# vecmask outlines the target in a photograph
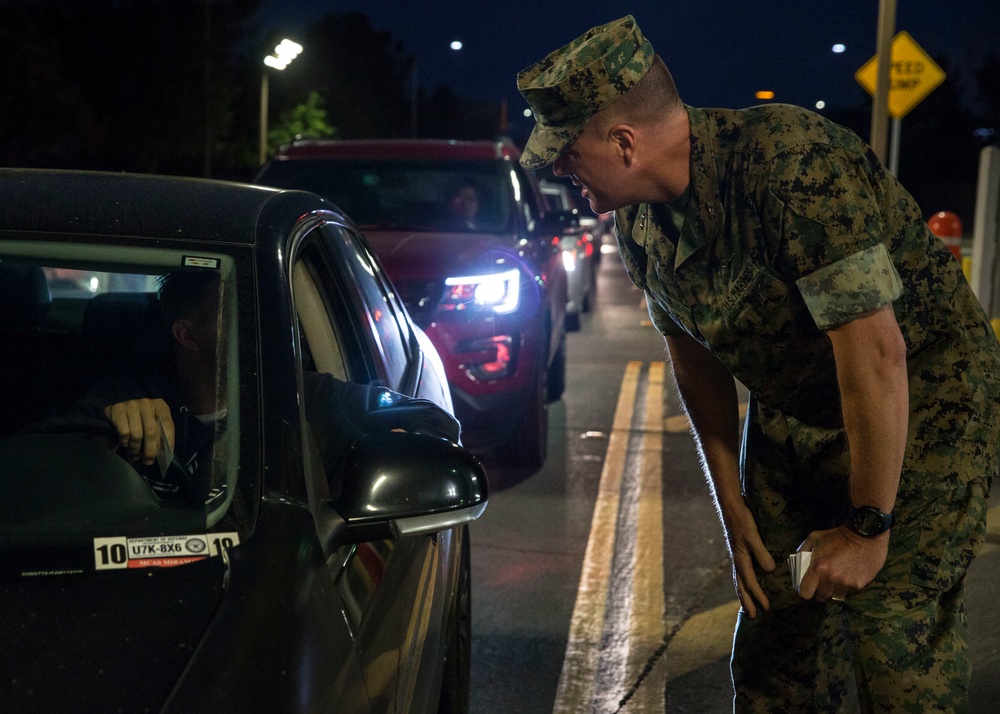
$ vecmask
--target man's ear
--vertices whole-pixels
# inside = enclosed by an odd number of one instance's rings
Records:
[[[197,343],[194,338],[192,323],[188,320],[179,318],[172,324],[172,333],[175,340],[183,349],[193,352],[197,352],[199,348]]]
[[[635,129],[627,124],[615,124],[608,133],[608,138],[612,143],[616,152],[620,156],[626,167],[630,167],[635,159],[635,153],[636,141]]]

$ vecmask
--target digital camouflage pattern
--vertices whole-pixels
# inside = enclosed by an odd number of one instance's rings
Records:
[[[632,281],[645,291],[653,324],[665,335],[686,332],[710,349],[750,391],[742,468],[746,496],[764,541],[779,566],[773,574],[758,573],[774,608],[756,621],[740,618],[733,664],[739,711],[837,711],[849,665],[842,645],[848,637],[866,689],[877,702],[868,711],[962,711],[969,672],[965,643],[963,576],[984,535],[986,496],[1000,457],[1000,343],[950,251],[928,230],[917,204],[856,135],[816,114],[791,106],[771,105],[741,110],[687,109],[692,124],[691,190],[680,234],[673,242],[664,228],[671,221],[664,206],[643,204],[620,209],[616,215],[620,253]],[[840,525],[847,505],[849,450],[843,426],[832,346],[824,331],[891,302],[907,347],[910,401],[910,427],[887,563],[875,582],[845,602],[826,605],[801,600],[792,588],[786,560],[811,530]]]
[[[967,712],[970,666],[962,580],[977,550],[984,543],[988,484],[982,477],[946,492],[929,487],[919,504],[912,502],[891,532],[888,560],[872,584],[838,604],[802,600],[792,587],[786,555],[796,550],[812,529],[832,527],[842,522],[846,497],[846,446],[842,430],[808,429],[811,463],[803,463],[797,449],[779,445],[804,436],[801,424],[755,402],[748,413],[745,473],[748,503],[760,528],[760,534],[778,566],[772,573],[756,572],[772,608],[754,619],[739,617],[731,666],[736,693],[735,711],[764,713],[843,712],[850,695],[848,689],[853,675],[859,681],[858,694],[864,712]],[[911,486],[928,485],[934,474],[918,474]]]
[[[645,39],[632,16],[628,16],[593,28],[575,40],[519,73],[517,79],[518,89],[531,107],[536,123],[520,159],[522,166],[536,170],[554,161],[580,134],[589,118],[629,90],[646,72],[652,64],[654,53],[651,44]]]

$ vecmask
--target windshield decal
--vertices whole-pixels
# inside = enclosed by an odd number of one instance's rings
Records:
[[[192,256],[186,255],[182,257],[182,266],[187,267],[204,268],[218,270],[220,266],[220,259],[210,257]]]
[[[202,560],[208,557],[220,556],[225,549],[239,544],[239,535],[235,531],[197,535],[179,535],[130,538],[126,537],[102,537],[94,539],[94,561],[96,570],[161,567],[172,567]]]

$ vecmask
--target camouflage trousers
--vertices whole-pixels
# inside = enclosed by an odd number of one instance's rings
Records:
[[[888,559],[876,579],[860,592],[841,602],[820,603],[801,599],[793,588],[787,560],[811,531],[840,525],[847,496],[846,445],[841,431],[809,429],[789,419],[774,434],[774,421],[767,425],[768,437],[748,421],[744,447],[744,491],[763,539],[778,567],[771,573],[757,572],[772,608],[752,619],[741,613],[736,627],[731,664],[736,712],[786,713],[845,712],[855,696],[863,712],[967,712],[970,672],[964,590],[965,573],[983,541],[990,479],[983,477],[963,482],[939,474],[903,473],[896,507],[897,523],[891,531]]]

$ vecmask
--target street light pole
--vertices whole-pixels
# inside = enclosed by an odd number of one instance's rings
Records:
[[[266,159],[267,151],[268,98],[269,90],[269,79],[268,70],[265,68],[262,73],[260,105],[259,136],[259,165],[263,165]]]
[[[280,44],[276,46],[274,54],[265,56],[263,60],[265,67],[262,73],[260,117],[259,162],[262,166],[267,156],[267,137],[269,90],[269,68],[281,71],[304,50],[301,45],[288,39],[283,39]]]
[[[876,89],[874,94],[869,143],[873,151],[884,164],[886,161],[886,152],[888,137],[888,98],[890,87],[891,48],[893,40],[896,10],[896,0],[880,0],[879,5],[877,27],[877,52],[878,62],[877,66]]]

